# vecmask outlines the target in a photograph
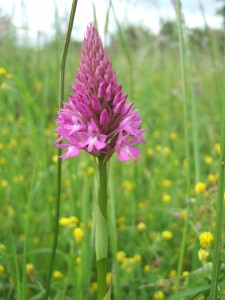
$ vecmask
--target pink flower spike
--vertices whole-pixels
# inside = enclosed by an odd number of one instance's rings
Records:
[[[127,103],[128,94],[123,95],[122,86],[118,81],[107,53],[103,46],[102,41],[97,30],[92,23],[87,28],[86,35],[83,43],[80,64],[75,77],[75,81],[72,85],[73,94],[69,94],[69,101],[63,103],[63,108],[59,110],[56,122],[58,128],[54,131],[60,135],[54,143],[57,147],[67,151],[60,157],[64,160],[71,157],[79,155],[81,149],[86,151],[95,156],[102,156],[106,159],[110,158],[114,152],[117,152],[119,160],[125,162],[131,159],[136,161],[141,152],[133,146],[139,143],[146,143],[142,136],[144,130],[140,128],[142,121],[137,111],[133,111],[134,102]]]
[[[104,109],[100,116],[100,124],[104,126],[108,124],[109,122],[109,117],[108,113],[106,109]]]

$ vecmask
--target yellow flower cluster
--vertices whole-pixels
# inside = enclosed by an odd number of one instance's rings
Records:
[[[145,231],[147,226],[146,225],[144,222],[139,222],[137,225],[137,230],[140,231]]]
[[[7,73],[6,69],[5,69],[1,67],[0,68],[0,76],[3,76],[7,74]]]
[[[201,182],[198,182],[195,186],[195,190],[196,194],[201,194],[206,190],[206,186],[205,183]]]
[[[142,259],[142,256],[140,254],[136,254],[132,257],[127,257],[125,252],[123,251],[118,251],[117,254],[117,259],[120,263],[122,268],[126,270],[128,273],[132,272],[134,264],[141,263]]]
[[[75,227],[76,227],[79,221],[79,220],[76,216],[72,216],[70,217],[63,217],[59,220],[59,224],[64,227],[66,226]]]
[[[158,291],[154,293],[153,299],[156,300],[164,300],[165,298],[165,296],[163,292],[162,291]]]
[[[168,240],[172,239],[173,237],[173,233],[170,231],[163,231],[162,234],[162,238]]]
[[[127,197],[130,193],[131,192],[134,190],[135,186],[135,184],[128,180],[124,180],[123,183],[124,192]]]
[[[201,233],[199,237],[200,243],[202,247],[203,248],[208,249],[210,245],[213,240],[213,235],[209,232],[204,232],[202,233]]]
[[[164,192],[162,199],[162,200],[164,203],[168,203],[171,202],[171,196],[169,194],[165,193]]]
[[[205,157],[204,155],[204,160],[207,165],[211,165],[213,162],[213,158],[210,156],[206,155]]]
[[[62,272],[61,272],[57,270],[55,271],[54,271],[52,275],[54,277],[52,278],[58,279],[63,278],[63,276]]]
[[[4,274],[5,270],[4,266],[0,265],[0,275]]]
[[[199,249],[198,253],[198,257],[201,262],[204,262],[208,256],[209,255],[209,251],[205,249]]]
[[[73,232],[76,243],[81,243],[83,241],[84,237],[84,233],[83,229],[79,228],[81,227],[76,227],[78,228],[75,228]]]

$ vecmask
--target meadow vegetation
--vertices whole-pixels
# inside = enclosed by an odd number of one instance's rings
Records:
[[[223,31],[206,28],[187,31],[189,58],[186,63],[188,120],[190,163],[188,167],[185,152],[184,122],[178,38],[176,23],[165,22],[159,34],[155,36],[142,28],[132,26],[120,27],[120,32],[113,35],[107,45],[108,52],[124,92],[128,92],[130,101],[135,100],[135,108],[140,110],[147,144],[139,146],[143,154],[138,162],[121,163],[115,156],[110,162],[109,199],[109,255],[107,281],[109,286],[113,281],[113,299],[145,300],[150,299],[158,300],[207,299],[211,281],[213,234],[215,227],[215,211],[220,147],[221,105],[223,95],[224,49]],[[1,29],[0,37],[0,183],[0,299],[36,300],[44,297],[54,231],[55,204],[57,187],[57,150],[54,146],[56,124],[55,120],[58,108],[59,68],[64,37],[57,31],[53,40],[42,45],[36,44],[31,46],[26,39],[19,41],[9,18],[0,17]],[[94,234],[92,201],[92,187],[95,176],[94,159],[84,152],[79,156],[62,163],[62,185],[59,240],[51,287],[51,299],[76,299],[80,300],[95,299],[97,287],[94,251]],[[72,92],[70,86],[79,64],[81,43],[73,41],[70,46],[66,68],[65,89],[66,95]],[[224,299],[225,287],[225,253],[222,249],[219,283],[219,299]],[[187,170],[189,166],[191,177],[190,187],[187,191]],[[180,272],[178,263],[183,248],[184,255]],[[187,229],[186,243],[182,244],[185,225]],[[197,114],[193,120],[193,96]]]

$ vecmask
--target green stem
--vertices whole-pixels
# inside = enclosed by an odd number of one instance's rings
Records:
[[[61,159],[58,158],[57,175],[57,199],[56,206],[55,227],[55,231],[53,244],[50,265],[49,270],[46,287],[46,291],[45,300],[47,300],[49,296],[51,281],[52,274],[55,260],[57,244],[58,244],[59,226],[60,207],[61,189]],[[64,90],[65,72],[65,68],[67,55],[71,36],[76,9],[77,4],[78,0],[73,0],[70,15],[67,33],[63,51],[60,69],[60,74],[59,97],[59,108],[61,108],[63,104],[64,96]],[[58,157],[61,156],[62,151],[59,147],[58,152]]]
[[[102,215],[104,218],[107,225],[107,164],[104,160],[104,157],[99,157],[98,160],[99,181],[99,183],[98,205]],[[106,294],[107,287],[106,284],[106,279],[107,261],[107,257],[103,257],[105,258],[98,259],[97,262],[97,274],[98,294],[98,300],[103,300]]]
[[[218,190],[216,208],[216,224],[214,236],[214,244],[213,263],[212,278],[210,298],[212,300],[217,300],[218,284],[218,280],[220,264],[221,239],[222,233],[223,218],[224,202],[223,198],[224,190],[225,168],[224,170],[225,160],[225,97],[223,96],[222,103],[222,111],[221,134],[221,139],[220,162],[219,173],[218,186]],[[223,95],[225,94],[225,74],[224,77],[224,91]],[[224,62],[225,60],[225,54],[224,56]]]
[[[117,258],[118,247],[117,242],[117,238],[116,217],[116,211],[114,187],[115,187],[114,182],[114,180],[115,172],[112,172],[112,168],[111,167],[109,172],[110,180],[109,193],[110,197],[109,208],[110,209],[109,220],[109,235],[112,254],[113,262],[113,286],[114,296],[116,300],[121,300],[120,275],[120,271],[119,264]]]
[[[180,60],[181,71],[182,87],[183,108],[184,120],[184,124],[185,146],[185,152],[187,163],[187,174],[186,178],[187,194],[189,193],[190,187],[190,163],[189,142],[188,120],[187,94],[186,89],[186,83],[185,62],[184,40],[182,22],[181,5],[180,0],[177,0],[177,18],[178,28],[179,38]],[[184,226],[182,239],[181,248],[178,265],[178,278],[181,274],[185,248],[188,226],[188,212],[187,210],[187,215]]]

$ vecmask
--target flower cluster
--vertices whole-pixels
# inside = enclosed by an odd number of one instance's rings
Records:
[[[110,61],[106,52],[103,47],[101,39],[95,27],[91,23],[87,29],[86,36],[83,43],[81,61],[75,79],[75,83],[71,83],[74,94],[69,95],[69,103],[64,103],[63,108],[59,111],[57,119],[58,129],[54,131],[61,136],[55,142],[56,146],[67,151],[61,156],[64,161],[67,158],[79,155],[81,148],[95,156],[105,156],[105,159],[109,159],[114,152],[117,152],[119,160],[125,162],[131,159],[135,161],[141,153],[138,149],[134,147],[137,143],[145,143],[142,134],[145,130],[140,128],[142,121],[137,111],[133,111],[133,102],[126,104],[127,94],[123,95],[122,91],[122,87],[118,82]],[[60,142],[64,140],[64,145]]]

